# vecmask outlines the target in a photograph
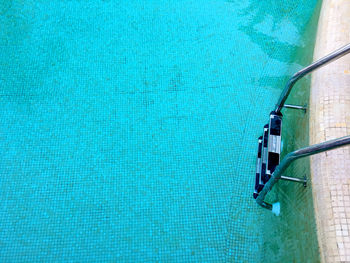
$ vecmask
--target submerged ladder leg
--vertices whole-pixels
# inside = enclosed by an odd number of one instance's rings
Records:
[[[303,178],[298,178],[285,176],[281,176],[281,178],[280,179],[293,182],[302,183],[305,188],[307,185],[307,179],[305,175]]]
[[[306,105],[302,106],[298,105],[286,104],[285,103],[283,107],[285,108],[296,109],[303,110],[304,112],[305,114],[307,110],[307,106]]]

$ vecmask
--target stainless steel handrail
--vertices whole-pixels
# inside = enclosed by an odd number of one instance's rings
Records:
[[[317,144],[303,148],[287,154],[282,161],[276,168],[274,172],[271,177],[257,197],[256,202],[261,206],[268,209],[272,210],[272,205],[264,201],[267,194],[272,188],[276,182],[280,179],[283,173],[294,160],[319,153],[330,150],[350,144],[350,135],[318,144]]]
[[[275,113],[279,113],[283,107],[285,102],[287,99],[295,83],[300,79],[314,70],[323,66],[337,59],[338,59],[347,54],[350,53],[350,43],[343,47],[314,62],[308,66],[299,71],[292,76],[287,83],[276,105]]]

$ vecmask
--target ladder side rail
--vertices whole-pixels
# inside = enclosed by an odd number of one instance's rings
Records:
[[[345,146],[350,144],[350,135],[347,136],[327,141],[322,143],[309,146],[300,149],[289,153],[285,156],[281,163],[276,168],[270,179],[266,184],[256,199],[256,202],[261,206],[268,209],[272,210],[272,205],[263,201],[268,193],[281,177],[283,173],[288,167],[292,162],[300,158],[331,150],[337,148]]]
[[[283,106],[289,95],[295,83],[300,79],[314,70],[323,66],[333,61],[338,59],[347,54],[350,53],[350,43],[341,48],[316,61],[314,62],[308,66],[297,72],[290,78],[281,94],[277,104],[276,107],[275,112],[278,113],[282,110]]]

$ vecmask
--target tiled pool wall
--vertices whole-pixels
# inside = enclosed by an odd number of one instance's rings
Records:
[[[284,174],[288,176],[299,177],[307,176],[308,184],[306,188],[300,184],[281,180],[275,187],[275,188],[267,197],[272,201],[277,201],[281,203],[281,215],[278,217],[270,213],[265,220],[264,229],[263,262],[319,262],[319,251],[317,237],[317,232],[314,213],[310,173],[310,164],[308,158],[296,160]],[[298,110],[286,109],[282,111],[284,116],[282,142],[283,140],[283,149],[282,158],[288,153],[305,146],[309,145],[309,111],[305,112]],[[297,49],[294,56],[294,60],[299,68],[295,68],[294,72],[311,63],[313,55],[314,44],[319,14],[321,5],[321,1],[319,1],[302,37],[303,46]],[[309,98],[311,77],[309,76],[297,82],[287,102],[288,104],[303,105],[308,104]],[[290,76],[286,76],[283,84],[286,83]]]

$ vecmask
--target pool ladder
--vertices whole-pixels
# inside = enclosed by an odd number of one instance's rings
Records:
[[[305,186],[307,182],[306,178],[298,178],[283,176],[284,172],[293,161],[297,159],[330,150],[350,144],[350,135],[318,144],[305,147],[287,154],[280,163],[282,124],[283,116],[281,112],[282,108],[300,109],[306,112],[306,106],[290,105],[285,103],[295,83],[300,79],[314,70],[340,58],[350,52],[350,43],[343,47],[316,61],[294,74],[287,83],[276,105],[275,110],[271,112],[268,124],[264,125],[263,135],[258,138],[258,150],[256,166],[256,174],[255,189],[253,195],[259,205],[273,211],[273,205],[264,201],[265,197],[275,184],[281,179],[301,183]]]

